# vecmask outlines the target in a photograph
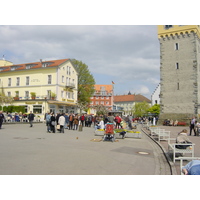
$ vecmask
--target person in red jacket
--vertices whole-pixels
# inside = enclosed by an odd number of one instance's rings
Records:
[[[121,118],[119,115],[117,115],[114,120],[115,120],[116,124],[116,129],[118,129],[122,126],[120,126]]]

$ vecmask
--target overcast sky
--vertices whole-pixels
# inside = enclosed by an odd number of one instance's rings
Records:
[[[1,60],[4,54],[6,60],[10,61],[16,64],[39,61],[40,59],[47,60],[69,58],[74,58],[87,64],[96,81],[96,84],[109,84],[113,81],[115,82],[114,89],[115,94],[126,94],[130,91],[132,93],[139,93],[149,98],[159,83],[160,79],[159,65],[159,43],[157,37],[157,26],[143,25],[112,25],[73,25],[59,25],[41,26],[28,25],[8,26],[4,25],[0,27],[0,58]]]

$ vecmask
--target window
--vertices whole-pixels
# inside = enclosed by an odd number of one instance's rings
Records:
[[[179,69],[179,63],[176,63],[176,69]]]
[[[48,84],[51,84],[52,82],[52,75],[48,75]]]
[[[101,96],[101,99],[104,99],[104,96]]]
[[[28,99],[29,97],[29,91],[25,91],[25,98]]]
[[[172,28],[174,26],[172,25],[164,25],[164,28],[167,29]]]
[[[26,80],[26,85],[30,85],[29,84],[30,79],[27,75]]]
[[[175,43],[175,50],[179,50],[179,43]]]
[[[101,105],[104,105],[104,101],[101,101]]]
[[[64,91],[61,91],[61,98],[64,98]]]
[[[47,90],[47,99],[50,99],[51,97],[51,90]]]
[[[33,105],[33,113],[42,113],[42,105]]]
[[[64,76],[62,76],[62,83],[64,83]]]
[[[177,85],[177,90],[181,89],[178,87],[180,87],[178,82]]]
[[[16,86],[19,86],[20,84],[20,77],[17,77],[16,80]]]
[[[96,101],[96,105],[99,105],[99,103],[100,102]]]
[[[11,92],[7,92],[7,96],[10,97],[11,97]]]
[[[8,86],[11,86],[11,78],[8,78]]]

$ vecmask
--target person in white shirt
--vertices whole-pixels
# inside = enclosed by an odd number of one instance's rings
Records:
[[[65,119],[64,114],[63,114],[59,117],[58,122],[60,126],[60,133],[64,133],[64,131]]]

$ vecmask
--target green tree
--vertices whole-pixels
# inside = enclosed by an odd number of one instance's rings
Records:
[[[73,65],[78,73],[78,103],[83,106],[85,106],[89,105],[90,101],[90,97],[92,97],[95,91],[94,89],[95,81],[95,80],[92,74],[91,74],[87,65],[81,61],[74,59],[70,60],[72,61]]]
[[[145,102],[139,102],[134,105],[133,110],[132,110],[135,117],[141,117],[147,114],[150,107],[148,103],[144,101]]]
[[[159,115],[160,111],[160,104],[154,104],[153,106],[149,108],[148,112],[152,113],[153,114]]]
[[[2,105],[2,110],[4,105],[5,104],[11,104],[13,100],[13,98],[5,95],[4,89],[2,85],[0,92],[0,105]]]

